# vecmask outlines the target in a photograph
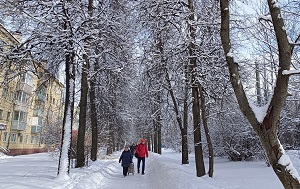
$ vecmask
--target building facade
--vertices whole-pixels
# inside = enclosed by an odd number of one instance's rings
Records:
[[[48,140],[53,137],[59,138],[59,133],[61,125],[59,120],[62,120],[63,106],[62,100],[63,86],[58,80],[47,71],[46,67],[46,63],[33,62],[15,65],[13,59],[7,60],[5,55],[9,50],[10,47],[19,44],[18,40],[12,35],[0,24],[0,99],[0,151],[12,155],[17,155],[48,151],[52,145],[55,145],[57,139],[55,140]],[[57,129],[57,133],[53,133],[53,129]]]

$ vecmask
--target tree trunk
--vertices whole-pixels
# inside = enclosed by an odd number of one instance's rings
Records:
[[[154,152],[154,136],[155,135],[151,134],[151,151]],[[149,146],[149,145],[148,144],[148,146]],[[150,148],[149,149],[150,151]]]
[[[85,153],[84,155],[85,149],[85,142],[86,122],[86,117],[87,103],[88,89],[87,72],[89,68],[89,62],[88,58],[86,54],[83,55],[83,60],[85,61],[82,66],[81,88],[81,92],[80,103],[79,108],[80,106],[79,119],[79,124],[77,142],[77,160],[76,167],[83,167],[85,164]]]
[[[109,121],[108,125],[109,123],[108,140],[107,155],[111,155],[113,152],[113,122],[111,114],[109,117]]]
[[[64,116],[63,121],[61,149],[60,152],[58,170],[58,177],[64,177],[69,174],[70,166],[70,155],[71,149],[70,151],[72,136],[72,132],[74,105],[75,80],[75,72],[74,57],[74,53],[68,53],[66,56],[65,72],[66,74],[66,92],[65,101]]]
[[[284,29],[284,22],[281,16],[281,12],[279,7],[274,5],[274,0],[268,0],[269,9],[272,17],[272,21],[276,36],[279,53],[279,66],[278,75],[272,98],[265,116],[262,120],[256,117],[255,113],[250,106],[242,85],[240,82],[240,76],[238,70],[238,65],[234,60],[231,51],[229,20],[230,15],[229,12],[229,0],[220,0],[221,16],[221,38],[224,51],[230,74],[230,79],[241,110],[248,120],[258,135],[268,157],[271,166],[285,188],[286,189],[299,189],[300,185],[299,176],[296,170],[293,166],[281,145],[276,134],[277,132],[280,113],[286,100],[288,93],[287,94],[289,76],[282,73],[285,70],[289,70],[291,63],[291,47],[285,30]]]
[[[66,93],[65,100],[64,116],[63,120],[62,133],[61,147],[59,159],[58,172],[57,176],[63,178],[69,177],[70,163],[71,147],[72,135],[73,117],[74,111],[75,77],[75,65],[74,60],[75,56],[73,42],[71,39],[66,39],[68,42],[65,48],[66,52],[65,57]],[[70,20],[67,19],[69,14],[67,9],[63,5],[63,13],[65,17],[64,19],[64,23],[63,27],[66,32],[68,31],[68,27],[70,24]],[[66,33],[66,36],[73,36],[72,30],[70,30],[70,34]]]
[[[157,152],[158,154],[162,154],[161,145],[162,147],[161,136],[161,129],[162,125],[161,124],[161,120],[158,124],[157,133],[157,139],[158,137],[157,143],[158,147],[157,148]],[[160,119],[160,116],[159,117]]]
[[[214,159],[213,146],[209,131],[207,120],[206,103],[205,97],[202,86],[199,83],[199,88],[201,103],[201,109],[202,121],[204,128],[207,142],[208,146],[209,154],[209,172],[208,170],[209,177],[213,177],[214,165]]]
[[[193,121],[194,129],[194,140],[195,156],[196,168],[197,176],[200,177],[205,175],[205,169],[203,155],[201,136],[200,123],[200,114],[199,97],[199,93],[197,83],[197,60],[196,56],[194,52],[196,50],[195,43],[195,35],[196,31],[195,27],[192,23],[196,22],[195,17],[195,13],[194,9],[193,0],[188,0],[188,6],[191,12],[189,18],[189,32],[190,42],[188,47],[189,53],[189,64],[191,67],[190,71],[192,71],[191,75],[192,93],[192,99],[193,97],[192,104]]]
[[[151,151],[151,142],[152,144],[151,139],[151,135],[149,134],[148,133],[147,140],[148,151]]]
[[[95,100],[96,96],[95,94],[96,86],[95,82],[93,78],[91,78],[90,81],[90,93],[89,98],[90,96],[90,101],[91,121],[92,135],[91,154],[91,159],[92,161],[96,161],[97,160],[98,142],[98,129],[97,120],[96,107]],[[93,4],[93,0],[88,0],[88,8],[89,16],[92,17],[93,15],[94,6]],[[94,72],[96,73],[98,70],[98,64],[99,62],[97,57],[96,63],[94,65]],[[98,49],[96,46],[95,51],[98,56],[99,54]]]
[[[156,96],[157,100],[157,109],[156,113],[157,111],[156,121],[157,137],[157,152],[158,154],[162,154],[161,149],[161,131],[162,125],[161,120],[162,122],[161,117],[161,92],[159,92],[161,91],[157,92]]]
[[[96,85],[94,79],[90,79],[90,100],[91,120],[92,134],[92,138],[91,155],[91,159],[92,161],[96,161],[97,160],[98,142],[98,130],[97,117],[96,104],[95,99],[96,101]],[[97,72],[98,70],[98,62],[97,60],[94,66],[94,72]]]
[[[157,148],[158,150],[157,146],[158,142],[157,137],[157,129],[156,120],[153,120],[154,127],[154,131],[153,144],[154,149],[153,150],[154,153],[157,153]]]
[[[257,101],[259,106],[262,106],[262,96],[260,84],[260,73],[258,63],[259,62],[255,61],[255,65],[256,81],[256,91]]]
[[[187,136],[188,128],[188,112],[189,114],[188,107],[188,90],[189,92],[188,85],[188,81],[186,81],[185,86],[185,95],[184,99],[183,114],[183,126],[181,130],[182,138],[182,164],[189,164],[188,147],[188,140]],[[188,77],[186,77],[186,80],[188,80]],[[186,67],[185,65],[186,69],[187,69],[187,64]]]
[[[96,82],[92,81],[90,83],[91,88],[90,89],[90,98],[91,108],[90,106],[91,112],[91,120],[92,134],[92,138],[91,155],[91,159],[92,161],[96,161],[97,160],[98,142],[98,133],[97,116],[96,112],[95,97],[96,99],[95,90],[95,83]]]
[[[201,139],[200,122],[200,112],[199,107],[198,92],[198,88],[194,86],[193,85],[192,90],[193,105],[192,108],[193,115],[194,133],[194,142],[195,154],[195,158],[196,166],[197,176],[200,177],[205,175],[205,169],[203,156],[202,143]],[[193,81],[196,79],[194,78],[191,80]]]
[[[176,120],[178,124],[181,134],[182,152],[182,164],[187,164],[189,163],[188,158],[188,149],[187,132],[187,128],[188,122],[187,117],[188,113],[187,96],[188,90],[187,85],[186,83],[185,89],[184,108],[184,112],[183,114],[184,120],[183,124],[179,112],[177,101],[175,98],[174,92],[172,88],[171,81],[169,77],[168,71],[166,68],[166,78],[168,90],[169,92],[173,103],[175,115],[176,115]]]

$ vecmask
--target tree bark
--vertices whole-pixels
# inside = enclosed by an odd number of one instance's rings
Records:
[[[90,96],[90,101],[91,121],[92,135],[91,154],[91,159],[92,161],[96,161],[97,160],[98,142],[98,127],[97,123],[96,106],[95,100],[96,96],[95,94],[96,86],[94,79],[92,78],[90,81],[90,87],[89,91],[90,93],[89,98]],[[94,5],[93,0],[88,0],[88,12],[90,17],[94,16],[93,15]],[[96,62],[94,65],[94,71],[95,73],[99,70],[98,69],[99,58],[97,58]],[[95,52],[98,56],[99,52],[99,51],[97,47],[95,48]]]
[[[172,88],[171,81],[169,77],[168,70],[166,70],[166,78],[168,90],[169,92],[173,103],[175,115],[176,115],[176,120],[178,124],[181,134],[182,152],[182,164],[188,164],[188,150],[187,131],[187,124],[188,126],[187,119],[187,114],[188,110],[187,103],[187,92],[188,94],[187,90],[185,94],[186,95],[184,101],[184,120],[185,122],[183,123],[179,112],[178,103],[175,97],[174,92]],[[187,87],[184,89],[188,90]]]
[[[188,0],[188,7],[191,13],[190,14],[188,24],[189,30],[189,34],[190,42],[188,46],[189,60],[189,64],[191,67],[191,72],[192,102],[193,123],[194,127],[194,140],[195,156],[196,168],[197,176],[200,177],[205,175],[205,169],[203,155],[201,136],[200,123],[200,114],[199,97],[199,93],[197,83],[197,60],[196,56],[194,52],[196,49],[195,44],[195,40],[196,30],[194,24],[194,22],[196,22],[195,18],[195,14],[193,0]]]
[[[185,97],[184,96],[183,115],[183,126],[181,130],[182,140],[182,164],[189,164],[188,147],[188,137],[187,139],[188,133],[187,135],[188,129],[188,112],[189,114],[188,107],[188,95],[189,91],[188,84],[188,78],[186,74],[186,80],[184,88],[185,92],[184,91]],[[188,66],[186,64],[185,66],[186,70]],[[187,72],[186,73],[187,75]]]
[[[85,61],[82,66],[81,89],[81,94],[80,103],[79,108],[80,106],[79,120],[79,124],[77,142],[77,162],[76,167],[83,167],[85,164],[85,153],[84,155],[85,149],[85,142],[86,122],[86,117],[87,103],[88,89],[87,72],[89,68],[89,62],[88,58],[86,54],[83,55],[83,60]]]
[[[90,100],[91,106],[90,104],[91,114],[91,120],[92,134],[92,138],[91,155],[91,159],[92,161],[96,161],[97,160],[98,142],[98,133],[97,116],[96,112],[95,97],[96,99],[95,90],[95,83],[94,81],[90,81]]]
[[[113,122],[111,114],[109,117],[109,121],[108,125],[109,124],[108,138],[107,145],[108,143],[107,151],[107,155],[109,155],[113,153]]]
[[[255,65],[256,81],[256,93],[257,101],[259,106],[262,106],[262,95],[261,90],[260,77],[260,73],[258,64],[255,60]]]
[[[73,123],[74,103],[75,81],[75,72],[74,57],[74,53],[67,53],[66,56],[65,72],[66,74],[66,91],[65,104],[63,121],[61,149],[60,152],[58,170],[58,177],[62,176],[63,177],[69,174],[70,166],[71,143],[72,137],[72,129]]]
[[[287,189],[299,189],[300,187],[299,176],[295,168],[291,166],[291,163],[289,159],[281,145],[276,133],[277,133],[279,119],[280,113],[286,100],[288,93],[287,94],[289,75],[283,75],[281,71],[290,69],[291,61],[291,49],[286,32],[284,28],[284,23],[280,9],[276,3],[278,1],[268,0],[269,9],[270,11],[277,41],[279,54],[279,66],[278,75],[272,98],[265,116],[263,120],[258,120],[248,101],[242,85],[240,82],[240,76],[238,70],[238,65],[235,61],[231,53],[231,47],[229,31],[230,30],[229,25],[229,0],[220,0],[221,14],[221,38],[224,51],[230,74],[230,80],[237,98],[240,109],[247,118],[259,137],[267,154],[271,166],[283,185]],[[289,161],[281,161],[284,159]]]
[[[75,65],[74,61],[75,55],[74,49],[73,42],[70,38],[66,37],[67,45],[65,48],[66,52],[65,57],[65,63],[66,85],[66,92],[65,103],[62,133],[61,148],[60,152],[58,170],[57,176],[63,178],[68,177],[70,169],[70,159],[71,151],[72,131],[73,123],[74,105],[75,83]],[[67,27],[71,25],[70,24],[69,14],[67,9],[63,5],[64,22],[63,27],[66,32],[70,29],[69,32],[71,33],[66,33],[66,36],[73,36],[72,30]]]
[[[158,148],[157,147],[158,142],[157,137],[157,126],[156,121],[157,120],[153,119],[154,130],[153,145],[153,149],[154,147],[153,152],[156,153],[157,153],[158,149],[157,151]],[[153,115],[155,115],[155,111],[153,109],[152,114]]]
[[[209,154],[209,172],[208,170],[209,177],[213,177],[214,167],[214,159],[213,146],[209,131],[207,119],[206,105],[205,94],[204,96],[204,91],[201,85],[199,83],[199,90],[201,102],[201,109],[202,121],[204,128],[207,142],[208,146]]]
[[[160,110],[159,113],[158,118],[159,120],[157,124],[157,152],[158,154],[162,154],[161,145],[162,147],[161,134],[161,127],[162,129],[161,119]]]

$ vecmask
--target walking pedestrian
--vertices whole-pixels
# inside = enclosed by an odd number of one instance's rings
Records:
[[[138,173],[140,173],[140,164],[142,160],[142,175],[146,174],[145,173],[145,157],[149,158],[148,157],[148,149],[146,144],[146,140],[145,139],[141,139],[141,143],[140,144],[136,146],[136,153],[138,157],[137,156],[138,161],[137,159],[137,165]]]
[[[124,150],[121,155],[119,159],[119,163],[121,163],[121,165],[123,168],[123,173],[124,177],[126,177],[128,172],[128,169],[131,163],[132,163],[132,159],[133,157],[130,151],[129,152],[129,147],[127,146],[125,146]]]
[[[134,142],[130,147],[131,154],[134,155],[135,154],[135,150],[136,146]]]

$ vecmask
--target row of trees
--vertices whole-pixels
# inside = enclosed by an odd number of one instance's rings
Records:
[[[298,115],[295,115],[299,107],[297,90],[293,95],[288,95],[288,83],[292,91],[298,86],[296,78],[289,79],[291,66],[297,69],[299,62],[299,27],[297,9],[299,5],[294,1],[269,1],[263,2],[251,12],[243,12],[243,6],[251,6],[251,1],[237,2],[207,0],[199,1],[139,0],[135,1],[111,0],[95,1],[91,0],[31,1],[0,1],[5,8],[1,11],[8,17],[6,21],[18,27],[26,37],[22,45],[26,51],[31,51],[36,59],[48,61],[49,68],[54,74],[64,68],[66,88],[62,146],[59,170],[59,176],[68,176],[71,136],[74,120],[74,105],[79,107],[79,120],[77,144],[77,167],[84,167],[86,159],[86,133],[91,133],[91,160],[96,161],[99,144],[107,148],[107,154],[120,149],[124,142],[137,142],[139,138],[146,137],[152,150],[160,154],[162,144],[182,152],[182,164],[189,164],[189,152],[195,152],[197,177],[205,175],[204,156],[209,157],[209,176],[213,177],[213,157],[226,154],[233,160],[240,160],[266,156],[285,188],[299,188],[299,181],[286,164],[280,164],[280,159],[286,156],[278,138],[292,148],[299,147],[299,143],[296,139],[299,134]],[[267,153],[264,153],[258,141],[260,141]],[[263,15],[256,19],[253,15]]]

